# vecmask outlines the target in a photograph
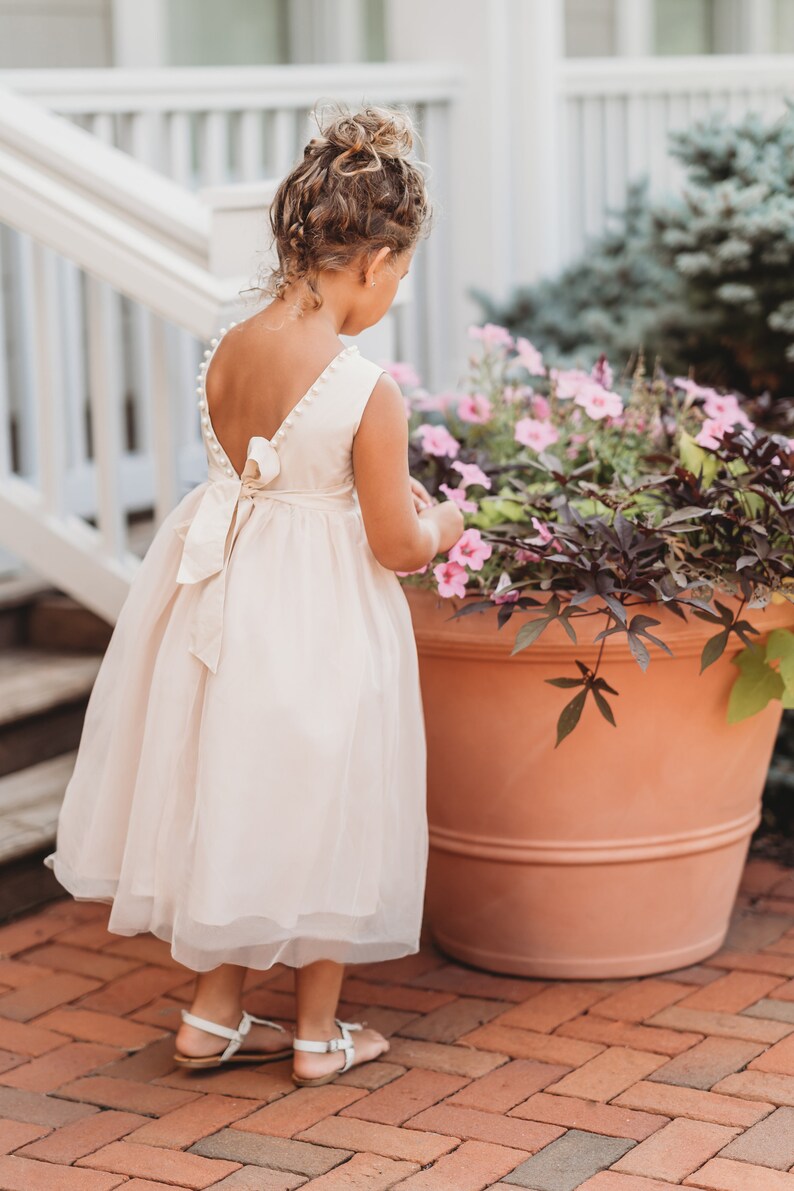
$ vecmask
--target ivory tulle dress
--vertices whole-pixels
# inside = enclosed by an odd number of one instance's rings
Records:
[[[165,518],[137,570],[91,692],[76,760],[59,816],[56,847],[43,861],[74,898],[112,902],[108,930],[125,936],[149,931],[170,943],[173,958],[197,972],[228,962],[264,969],[279,961],[295,968],[324,957],[346,963],[393,959],[418,950],[427,858],[426,751],[416,651],[409,608],[396,575],[379,564],[368,545],[354,488],[351,445],[369,396],[383,369],[348,345],[327,367],[271,438],[250,437],[243,474],[238,476],[215,435],[208,412],[202,372],[198,398],[209,473]]]

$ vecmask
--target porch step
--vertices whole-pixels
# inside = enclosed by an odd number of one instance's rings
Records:
[[[22,646],[4,650],[0,655],[0,730],[26,719],[37,716],[63,705],[86,701],[99,668],[100,660],[97,656]]]
[[[29,644],[38,648],[84,651],[102,653],[107,648],[112,632],[113,626],[69,596],[59,592],[41,594],[30,608],[27,627],[27,639]]]
[[[25,639],[30,610],[36,600],[50,594],[56,590],[48,583],[39,577],[27,572],[22,572],[17,576],[8,576],[0,580],[0,649],[4,649]]]
[[[101,655],[58,652],[22,646],[0,651],[0,777],[71,750],[79,743],[87,702],[101,662]]]
[[[74,750],[29,766],[22,770],[0,777],[0,821],[2,828],[0,835],[0,863],[12,857],[17,858],[50,846],[55,836],[58,816],[65,789],[73,770],[77,752]]]

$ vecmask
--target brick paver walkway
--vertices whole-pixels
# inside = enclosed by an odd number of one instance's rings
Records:
[[[654,1191],[681,1186],[724,1191],[794,1191],[794,875],[768,861],[749,865],[727,948],[704,964],[661,977],[607,982],[543,982],[488,975],[447,961],[429,945],[402,961],[348,969],[339,1015],[366,1021],[391,1037],[391,1052],[321,1088],[294,1089],[286,1063],[195,1073],[176,1070],[171,1057],[180,1008],[190,999],[194,978],[171,960],[167,946],[149,935],[123,939],[104,930],[109,907],[65,899],[0,930],[0,1184],[6,1191],[151,1191],[180,1188],[232,1191],[384,1191],[479,1191],[494,1186],[554,1191]],[[294,1021],[289,970],[249,973],[244,1000],[249,1012]]]

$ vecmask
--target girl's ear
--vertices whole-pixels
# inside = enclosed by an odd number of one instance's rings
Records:
[[[365,255],[362,259],[362,280],[368,285],[374,282],[374,274],[375,270],[383,259],[390,254],[392,250],[389,246],[383,246],[371,257]]]

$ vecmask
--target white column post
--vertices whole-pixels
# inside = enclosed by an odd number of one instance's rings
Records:
[[[292,63],[339,63],[360,61],[364,59],[365,47],[365,30],[362,0],[290,0],[288,7],[288,19],[290,23],[289,39]]]
[[[643,56],[652,54],[654,47],[654,0],[614,0],[615,6],[616,53],[621,56]]]
[[[560,84],[560,67],[564,54],[564,0],[511,0],[510,20],[506,34],[511,55],[509,110],[505,122],[511,138],[502,148],[512,163],[511,192],[514,200],[509,214],[513,243],[510,285],[532,282],[545,275],[554,274],[561,264],[563,210],[567,197],[564,191],[562,106],[564,101]]]
[[[168,65],[169,55],[166,0],[112,0],[112,57],[114,67],[159,67]]]
[[[773,52],[775,48],[775,21],[774,0],[742,0],[741,19],[741,28],[742,32],[741,47],[744,52],[762,54]]]
[[[406,0],[386,0],[386,36],[390,60],[451,61],[464,67],[464,86],[453,108],[448,153],[451,174],[447,185],[448,203],[442,214],[452,243],[448,285],[450,323],[456,335],[458,368],[469,347],[465,334],[468,325],[483,318],[481,306],[468,292],[475,287],[496,300],[505,300],[516,283],[530,281],[557,265],[559,246],[559,205],[564,199],[558,188],[558,96],[557,69],[563,46],[562,0]]]

